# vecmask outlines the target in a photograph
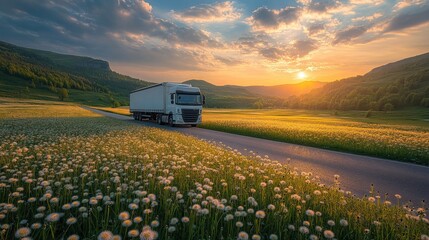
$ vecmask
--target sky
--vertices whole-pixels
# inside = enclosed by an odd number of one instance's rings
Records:
[[[114,71],[152,82],[179,82],[191,79],[203,79],[217,85],[274,85],[294,83],[305,81],[331,81],[364,74],[375,67],[407,57],[429,52],[429,0],[253,0],[218,1],[200,0],[54,0],[0,0],[0,40],[22,46],[75,55],[82,55],[107,60]]]

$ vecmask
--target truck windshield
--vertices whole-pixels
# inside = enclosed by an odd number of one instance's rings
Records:
[[[176,100],[176,104],[181,105],[201,105],[202,103],[202,99],[200,94],[188,93],[190,94],[184,93],[178,93],[177,96]]]

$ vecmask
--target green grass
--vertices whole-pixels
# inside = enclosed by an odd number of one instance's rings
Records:
[[[317,173],[297,173],[287,165],[259,156],[246,157],[236,152],[178,133],[153,128],[143,127],[99,116],[76,106],[60,103],[49,105],[42,101],[33,101],[0,99],[0,191],[0,239],[13,239],[15,235],[23,237],[28,235],[34,239],[109,239],[113,235],[120,236],[124,239],[142,239],[146,235],[156,235],[160,239],[230,239],[260,237],[264,239],[325,239],[333,235],[338,239],[419,239],[429,234],[428,223],[423,204],[415,203],[417,209],[403,208],[401,197],[376,196],[373,188],[369,198],[358,199],[347,193],[338,190],[340,179],[336,178],[336,185],[331,187],[322,186],[315,177]]]
[[[358,111],[337,112],[329,111],[289,110],[257,110],[205,109],[203,115],[203,124],[199,127],[262,138],[335,150],[350,152],[420,164],[429,166],[429,112],[421,107],[408,110],[389,112],[373,112],[370,118],[365,117],[366,112]]]
[[[24,79],[11,76],[5,74],[0,71],[0,97],[19,98],[40,100],[55,101],[59,101],[58,94],[49,91],[46,87],[31,88],[31,87],[26,88],[30,82]],[[69,95],[64,102],[77,103],[94,106],[112,106],[112,101],[108,94],[86,91],[77,90],[73,89],[69,89]]]

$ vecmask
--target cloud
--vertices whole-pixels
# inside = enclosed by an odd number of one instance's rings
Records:
[[[292,23],[297,21],[299,18],[301,10],[300,8],[292,7],[288,7],[278,10],[273,9],[269,9],[266,7],[261,7],[252,12],[252,16],[248,19],[250,23],[254,29],[263,30],[277,29],[282,26],[285,26]]]
[[[309,35],[311,36],[316,34],[324,30],[325,28],[325,24],[323,23],[315,23],[310,25],[305,29],[307,30]]]
[[[342,4],[342,2],[338,0],[298,0],[298,2],[305,6],[305,8],[309,11],[321,13],[329,12],[327,11],[340,7]]]
[[[138,61],[141,65],[150,66],[158,65],[167,68],[200,69],[201,63],[207,62],[202,55],[207,54],[200,49],[220,48],[224,44],[208,36],[206,32],[186,26],[179,26],[172,22],[154,16],[151,5],[144,0],[136,0],[106,1],[102,0],[84,1],[66,1],[62,2],[50,1],[35,1],[15,0],[3,2],[0,11],[0,30],[3,36],[2,40],[9,40],[14,43],[57,51],[88,55],[121,61]]]
[[[280,44],[274,39],[268,35],[264,33],[256,34],[240,38],[236,44],[243,52],[247,54],[252,53],[256,53],[271,61],[290,60],[294,60],[298,58],[302,58],[318,48],[318,45],[316,41],[311,39],[302,40],[298,40],[293,42],[289,44]]]
[[[396,16],[391,19],[384,31],[385,32],[390,32],[397,31],[416,26],[429,22],[429,5],[424,5],[426,6],[421,6],[417,8],[414,8],[410,11],[403,12]]]
[[[356,5],[379,5],[383,3],[384,3],[385,0],[350,0],[350,3]]]
[[[318,45],[316,41],[310,39],[308,40],[299,40],[295,42],[292,46],[293,46],[290,50],[289,55],[294,56],[295,58],[307,56],[311,51],[318,49]]]
[[[234,3],[231,1],[224,2],[211,4],[202,4],[197,6],[193,6],[185,11],[179,12],[174,12],[173,10],[173,15],[175,18],[184,22],[197,22],[201,23],[212,22],[220,22],[235,21],[241,17],[241,13],[234,7]]]
[[[333,42],[334,45],[341,43],[346,43],[351,41],[351,40],[356,38],[364,34],[368,29],[368,27],[366,26],[354,26],[341,31],[340,31],[336,33],[335,38]]]
[[[377,12],[369,16],[354,17],[356,18],[350,19],[354,22],[366,21],[370,21],[370,22],[375,20],[383,16],[383,14],[379,12]]]
[[[393,8],[394,11],[398,11],[404,8],[406,8],[410,6],[414,6],[423,4],[426,1],[424,0],[402,0],[395,4],[395,6]]]

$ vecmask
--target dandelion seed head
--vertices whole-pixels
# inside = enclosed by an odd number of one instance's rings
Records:
[[[70,235],[67,239],[68,240],[79,240],[80,238],[80,236],[76,234],[72,234],[74,235]]]
[[[140,233],[138,230],[134,229],[128,231],[128,236],[132,238],[134,237],[138,237]]]
[[[344,219],[341,219],[339,222],[341,226],[345,227],[348,226],[348,221]]]
[[[74,217],[71,217],[67,219],[66,222],[67,225],[71,225],[76,223],[77,221],[78,220]]]
[[[158,227],[160,223],[158,222],[160,221],[154,220],[151,222],[151,227],[156,228],[154,227]]]
[[[325,230],[323,233],[324,237],[328,239],[331,239],[335,237],[334,231],[333,233],[331,230]]]
[[[240,233],[239,231],[238,238],[240,240],[248,240],[249,238],[249,236],[246,232],[242,231]]]
[[[270,240],[278,240],[278,236],[275,234],[271,234],[269,237]]]
[[[123,211],[125,212],[121,212],[118,216],[118,219],[122,221],[127,220],[130,218],[130,214],[126,211]]]
[[[266,215],[264,211],[260,210],[258,210],[255,214],[256,218],[262,219],[265,218]]]
[[[305,212],[307,216],[311,216],[310,217],[314,216],[315,212],[313,210],[309,209],[307,210],[305,211],[307,212]]]
[[[53,213],[49,214],[46,218],[45,217],[46,221],[51,222],[58,222],[60,219],[61,215],[58,213]]]
[[[252,235],[252,240],[261,240],[261,236],[256,234]]]
[[[28,236],[29,234],[30,236],[31,230],[31,229],[27,227],[21,227],[23,228],[19,228],[15,233],[15,237],[18,238],[23,238]]]
[[[107,230],[105,231],[103,231],[99,234],[97,239],[100,240],[112,240],[113,236],[112,232]]]

